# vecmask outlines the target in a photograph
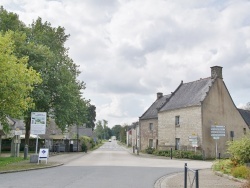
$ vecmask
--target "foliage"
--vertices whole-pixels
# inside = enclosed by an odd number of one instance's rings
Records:
[[[120,134],[122,127],[121,125],[116,125],[114,126],[113,126],[111,130],[112,130],[112,135],[117,137],[115,138],[118,140],[120,140]]]
[[[223,160],[219,160],[215,161],[212,167],[213,170],[215,171],[219,171],[226,174],[230,174],[231,173],[231,169],[236,167],[237,164],[236,164],[232,161],[230,159],[227,159]]]
[[[108,139],[112,136],[112,132],[110,128],[106,125],[108,125],[108,121],[106,120],[98,120],[96,124],[94,132],[95,132],[96,136],[100,139]]]
[[[93,131],[95,127],[96,115],[96,108],[95,106],[90,104],[89,102],[87,105],[87,120],[86,127],[91,128],[92,128]]]
[[[245,166],[238,166],[234,168],[233,168],[231,172],[232,176],[237,177],[235,178],[240,178],[247,179],[250,175],[250,168],[249,168]]]
[[[241,138],[241,139],[228,142],[228,152],[231,156],[230,155],[231,160],[237,162],[235,163],[240,164],[249,163],[250,161],[250,135],[247,135]]]
[[[94,141],[94,139],[87,136],[84,136],[80,137],[80,142],[82,149],[83,152],[87,152],[87,150],[94,148],[96,144]]]
[[[201,160],[203,159],[201,152],[197,151],[196,153],[193,151],[188,151],[176,150],[172,150],[172,157],[177,158],[183,159],[182,158],[188,159]],[[171,150],[156,150],[152,153],[155,155],[160,156],[171,157]]]
[[[34,85],[40,83],[41,81],[39,74],[31,67],[27,67],[28,57],[17,58],[14,54],[15,47],[13,40],[14,32],[9,31],[4,34],[0,32],[0,89],[1,87],[0,94],[0,104],[1,108],[0,113],[0,120],[5,126],[6,120],[6,116],[18,117],[22,116],[23,112],[29,108],[33,107],[33,100],[29,97],[31,92],[34,88]]]
[[[147,147],[149,148],[146,148],[145,152],[148,154],[153,154],[155,150],[155,148]]]
[[[81,125],[90,121],[92,126],[92,124],[95,119],[95,109],[91,106],[89,102],[82,98],[82,92],[85,88],[85,84],[77,79],[80,73],[78,67],[68,55],[68,49],[64,46],[70,35],[65,34],[65,29],[62,27],[52,27],[49,22],[43,22],[41,18],[36,19],[28,28],[24,23],[20,21],[18,15],[13,13],[8,12],[1,7],[0,10],[0,28],[4,35],[9,30],[13,30],[12,43],[8,43],[4,42],[5,45],[12,46],[16,46],[13,50],[9,52],[14,58],[15,55],[21,67],[21,64],[27,64],[28,70],[34,70],[38,72],[43,80],[41,84],[36,84],[33,89],[33,82],[28,81],[25,87],[30,87],[34,90],[28,96],[24,95],[30,102],[33,100],[34,106],[30,106],[23,103],[21,104],[13,102],[16,108],[25,108],[26,138],[26,143],[28,143],[30,124],[30,116],[32,111],[41,111],[46,112],[51,117],[55,119],[56,123],[62,131],[68,126],[76,124]],[[23,70],[16,66],[17,74]],[[29,75],[23,72],[24,77]],[[9,77],[15,78],[12,73]],[[22,77],[15,77],[18,79],[22,80]],[[91,115],[90,119],[86,116]],[[7,113],[8,115],[12,115],[12,113]],[[90,110],[91,114],[87,111]]]

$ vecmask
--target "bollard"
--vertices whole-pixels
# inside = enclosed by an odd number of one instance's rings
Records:
[[[187,188],[187,163],[185,163],[184,168],[184,188]]]
[[[171,160],[172,158],[172,149],[171,147],[170,154]]]
[[[199,174],[198,170],[195,170],[196,184],[196,188],[199,188]]]
[[[26,144],[24,148],[24,159],[27,159],[28,153],[28,145]]]
[[[139,155],[139,148],[137,146],[137,155]]]
[[[220,152],[218,157],[219,159],[220,161],[220,154],[221,156]]]
[[[133,153],[135,153],[135,146],[133,146]]]

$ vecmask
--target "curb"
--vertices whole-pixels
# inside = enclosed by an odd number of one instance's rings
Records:
[[[60,163],[58,164],[53,165],[49,166],[46,166],[34,168],[22,169],[18,170],[4,171],[0,172],[0,174],[3,174],[12,173],[25,171],[38,170],[47,168],[51,168],[60,166],[64,165],[64,163]]]

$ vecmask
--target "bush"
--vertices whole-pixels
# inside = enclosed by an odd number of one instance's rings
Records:
[[[228,142],[229,147],[228,148],[228,152],[231,156],[231,160],[237,162],[235,163],[240,164],[249,163],[250,161],[250,135],[248,135],[238,140]]]
[[[237,178],[241,178],[245,179],[249,177],[250,175],[250,169],[248,167],[244,166],[239,166],[234,168],[233,168],[231,173],[232,175],[233,176]]]
[[[212,167],[213,170],[216,171],[221,171],[222,173],[229,174],[231,173],[231,169],[235,167],[236,167],[234,163],[229,159],[225,159],[227,160],[219,160],[215,161],[215,162]]]
[[[149,147],[144,151],[148,154],[153,154],[155,150],[156,149],[152,148]]]

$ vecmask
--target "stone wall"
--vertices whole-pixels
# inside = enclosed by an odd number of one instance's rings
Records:
[[[206,158],[215,157],[216,146],[216,142],[211,135],[211,125],[222,125],[226,127],[226,133],[225,137],[221,137],[217,142],[218,150],[217,154],[220,153],[222,157],[227,157],[226,151],[227,149],[227,141],[234,140],[242,137],[244,134],[243,128],[245,128],[247,132],[249,132],[249,128],[243,119],[235,105],[222,79],[216,79],[205,99],[202,104],[203,124],[203,128],[202,132],[203,136],[203,149],[205,152]],[[234,139],[230,135],[230,131],[234,131]]]
[[[149,139],[153,139],[153,148],[157,148],[158,136],[158,120],[156,119],[149,119],[147,120],[140,120],[140,132],[141,150],[144,150],[149,147]],[[154,124],[153,125],[153,129],[151,131],[149,127],[150,123]]]
[[[189,141],[189,136],[196,135],[198,136],[198,145],[201,145],[202,138],[201,129],[202,131],[201,125],[202,127],[201,112],[201,106],[198,106],[194,107],[190,107],[179,109],[168,111],[160,112],[158,115],[158,131],[159,149],[162,150],[172,148],[174,149],[176,145],[176,138],[180,138],[180,149],[192,149],[191,143]],[[179,126],[175,126],[175,119],[176,115],[180,117],[180,121]]]

